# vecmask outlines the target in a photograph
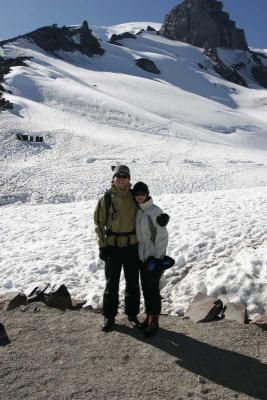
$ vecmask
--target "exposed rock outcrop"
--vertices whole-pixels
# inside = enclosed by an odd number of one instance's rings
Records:
[[[56,25],[46,26],[24,35],[8,40],[0,42],[1,46],[14,41],[20,38],[25,38],[33,41],[41,48],[48,52],[53,53],[60,50],[68,52],[73,52],[78,51],[90,57],[94,55],[103,55],[104,51],[101,47],[98,41],[92,34],[92,30],[89,29],[87,21],[84,21],[81,27],[68,27],[64,26],[60,28]]]
[[[5,59],[7,58],[0,57],[0,111],[11,109],[13,108],[13,107],[12,103],[11,103],[3,97],[5,92],[6,93],[12,93],[8,91],[7,91],[1,83],[4,82],[4,79],[6,75],[8,75],[11,70],[12,67],[19,66],[28,66],[25,62],[26,60],[30,60],[30,57],[23,57],[11,58]]]
[[[181,4],[177,6],[167,15],[160,31],[161,34],[171,39],[177,40],[189,43],[195,46],[206,48],[223,47],[235,49],[242,49],[246,50],[248,48],[244,31],[237,28],[234,21],[230,20],[228,13],[223,11],[223,3],[216,0],[184,0]]]
[[[160,71],[157,67],[154,62],[148,59],[144,58],[139,58],[141,59],[136,60],[136,65],[142,69],[148,72],[155,74],[159,74],[160,72]]]
[[[148,31],[152,32],[156,32],[156,29],[152,27],[149,25],[148,25],[146,29]]]
[[[241,75],[238,71],[244,66],[244,63],[240,63],[232,65],[227,65],[222,61],[218,55],[216,48],[212,48],[214,49],[208,49],[203,52],[215,62],[215,64],[213,68],[215,71],[217,73],[225,79],[233,83],[246,87],[248,87],[248,85],[246,81]]]
[[[124,39],[136,39],[135,35],[129,32],[125,32],[121,34],[113,34],[111,37],[109,42],[112,44],[115,44],[120,46],[123,45],[119,42],[117,41]]]
[[[255,63],[251,68],[251,71],[254,78],[260,85],[267,89],[267,67],[260,62],[257,62],[259,63]]]

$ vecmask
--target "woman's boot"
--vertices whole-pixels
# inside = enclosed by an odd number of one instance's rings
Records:
[[[148,322],[147,326],[143,332],[143,334],[146,338],[147,337],[154,335],[158,330],[159,326],[159,316],[157,315],[149,315]]]

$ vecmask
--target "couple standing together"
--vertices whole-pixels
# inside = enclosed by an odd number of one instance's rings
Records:
[[[131,325],[143,331],[145,336],[153,335],[158,330],[159,322],[159,315],[161,311],[161,301],[159,284],[162,273],[160,264],[166,254],[168,235],[166,227],[169,217],[157,206],[153,204],[153,200],[149,195],[149,190],[146,184],[138,181],[131,190],[129,167],[123,165],[117,165],[113,171],[112,187],[99,200],[94,214],[94,218],[99,248],[99,258],[105,262],[105,272],[106,284],[103,297],[103,314],[102,331],[109,331],[114,325],[119,303],[119,286],[121,270],[123,266],[126,284],[125,291],[125,312]],[[139,272],[140,274],[145,305],[146,319],[141,323],[138,318],[140,303]]]

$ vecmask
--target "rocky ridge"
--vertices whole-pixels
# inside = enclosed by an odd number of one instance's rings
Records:
[[[87,21],[84,21],[80,27],[78,26],[68,27],[64,26],[60,28],[55,24],[51,26],[45,26],[24,35],[19,36],[12,39],[1,41],[0,46],[2,46],[15,41],[21,38],[32,40],[35,43],[41,48],[48,52],[53,53],[57,51],[75,52],[76,51],[80,52],[90,57],[97,55],[103,55],[104,51],[101,47],[99,41],[92,35],[92,31],[89,27]]]
[[[58,51],[75,52],[77,51],[90,57],[97,55],[103,55],[104,51],[101,47],[99,41],[92,35],[92,31],[89,27],[87,21],[84,21],[80,27],[78,26],[68,27],[64,26],[60,28],[55,24],[55,25],[43,27],[29,33],[11,39],[0,41],[0,48],[19,39],[27,39],[34,42],[38,46],[48,52],[54,54]],[[12,67],[19,66],[26,66],[28,65],[24,62],[31,59],[28,57],[20,57],[8,59],[4,57],[0,57],[0,112],[4,110],[12,109],[14,105],[4,98],[4,92],[7,92],[2,84],[6,75],[8,75]]]

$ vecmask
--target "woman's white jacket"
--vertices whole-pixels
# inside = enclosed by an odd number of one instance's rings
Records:
[[[152,197],[149,200],[142,204],[138,204],[138,209],[136,217],[136,234],[138,242],[138,249],[139,257],[142,262],[146,261],[148,257],[152,256],[156,258],[162,258],[166,253],[168,242],[168,233],[166,227],[162,227],[158,224],[156,220],[159,215],[161,215],[163,211],[157,206],[153,202]]]

